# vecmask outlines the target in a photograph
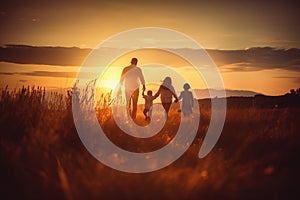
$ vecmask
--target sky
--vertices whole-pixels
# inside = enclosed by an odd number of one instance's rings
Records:
[[[139,1],[119,0],[105,1],[93,0],[81,1],[77,0],[69,1],[65,0],[57,1],[16,1],[0,0],[0,43],[1,47],[0,74],[0,85],[8,84],[12,87],[19,87],[24,84],[44,85],[48,87],[72,87],[74,77],[89,51],[108,38],[123,31],[144,27],[161,27],[176,30],[196,40],[203,48],[217,51],[208,51],[220,70],[226,89],[251,90],[272,95],[279,95],[287,92],[292,88],[297,88],[300,84],[300,59],[299,55],[300,41],[300,30],[299,21],[300,15],[298,10],[297,1],[217,1],[182,1],[178,0],[166,1]],[[11,54],[7,53],[7,44],[52,47],[59,52],[55,47],[78,47],[83,51],[75,58],[73,54],[71,56],[75,61],[68,57],[55,59],[57,63],[41,58],[40,54],[25,54],[22,49]],[[193,73],[186,73],[187,78],[193,83],[197,83],[199,77],[193,77]],[[115,83],[120,73],[120,69],[111,78]],[[182,66],[175,69],[180,73],[188,72]],[[139,58],[141,64],[145,63],[141,54]],[[268,49],[262,48],[256,49],[252,47],[271,47]],[[244,51],[247,56],[240,58]],[[295,51],[286,51],[291,48],[295,48]],[[20,46],[9,47],[14,50]],[[194,84],[196,88],[204,86]],[[37,56],[29,61],[27,60],[33,56]],[[122,66],[130,63],[122,62]],[[174,42],[172,47],[177,48]]]

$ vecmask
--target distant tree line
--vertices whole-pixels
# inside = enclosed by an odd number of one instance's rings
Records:
[[[300,95],[300,88],[296,89],[291,89],[289,94],[288,92],[287,94],[292,95]]]

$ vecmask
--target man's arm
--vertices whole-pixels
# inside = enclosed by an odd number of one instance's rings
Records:
[[[120,85],[122,85],[123,84],[125,75],[127,71],[126,68],[128,67],[125,67],[122,71],[122,73],[120,79]]]
[[[140,68],[139,69],[139,79],[141,83],[143,86],[143,91],[145,91],[146,90],[144,77]]]

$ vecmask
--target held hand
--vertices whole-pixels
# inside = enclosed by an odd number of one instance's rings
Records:
[[[178,101],[178,99],[175,99],[174,102],[177,103]]]
[[[122,92],[122,90],[120,86],[118,89],[117,96],[121,96]]]
[[[122,85],[123,86],[121,82],[117,85],[117,88],[118,92],[122,89]]]

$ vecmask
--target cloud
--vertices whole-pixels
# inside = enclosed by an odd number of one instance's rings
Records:
[[[223,71],[256,71],[268,69],[283,69],[293,71],[300,72],[300,49],[293,48],[289,49],[279,49],[268,47],[256,47],[242,50],[218,50],[208,49],[207,51],[219,68]],[[60,66],[80,66],[86,57],[91,51],[93,49],[82,49],[75,47],[41,47],[22,45],[7,45],[0,48],[0,61],[25,64],[40,64]],[[193,56],[197,59],[202,59],[197,57],[200,53],[196,51],[204,51],[200,49],[175,49],[177,52]],[[105,55],[103,56],[110,56],[114,52],[118,49],[106,48]]]
[[[90,49],[82,49],[75,47],[41,47],[22,45],[5,45],[4,47],[0,47],[0,61],[5,62],[9,62],[23,64],[42,64],[49,65],[70,66],[77,66],[81,64],[90,51]]]
[[[0,75],[4,75],[11,76],[16,75],[29,76],[44,77],[48,77],[65,78],[76,78],[78,73],[74,71],[70,72],[62,72],[48,71],[44,70],[46,71],[41,71],[17,72],[0,72]],[[81,72],[81,78],[91,78],[94,74],[94,72],[92,71],[88,72]],[[96,78],[98,77],[93,77]]]
[[[276,76],[272,78],[286,79],[290,79],[295,83],[300,84],[300,77],[290,76]]]
[[[241,71],[248,72],[261,70],[263,69],[260,69],[252,65],[251,63],[242,62],[240,63],[235,63],[222,66],[221,69],[222,72],[228,72]]]
[[[66,77],[75,78],[77,74],[77,72],[61,72],[45,71],[35,71],[31,72],[0,72],[0,75],[17,75],[34,76],[51,77]]]
[[[271,37],[267,38],[258,38],[254,41],[256,42],[263,43],[284,43],[299,44],[300,42],[300,40],[294,40],[281,38],[275,37]]]
[[[208,52],[220,68],[235,71],[255,71],[269,69],[283,69],[287,70],[300,72],[300,49],[293,48],[289,49],[279,49],[268,47],[254,47],[256,48],[251,48],[243,50],[208,50]]]
[[[223,71],[255,71],[271,69],[283,69],[287,70],[300,72],[300,49],[293,48],[289,49],[279,49],[268,47],[254,47],[249,49],[239,50],[222,50],[210,49],[206,50],[218,67]],[[176,51],[186,54],[190,55],[196,59],[205,59],[197,57],[199,55],[204,55],[202,54],[198,54],[197,51],[201,51],[203,50],[189,49],[177,49]]]

